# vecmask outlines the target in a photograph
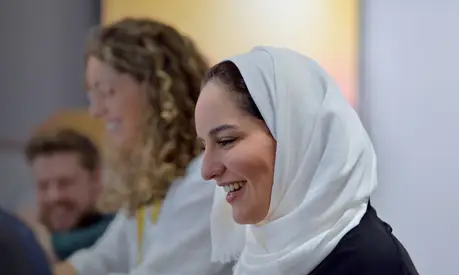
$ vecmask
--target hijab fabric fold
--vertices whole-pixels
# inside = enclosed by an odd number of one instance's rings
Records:
[[[377,185],[376,158],[372,144],[357,115],[332,79],[316,62],[303,55],[287,49],[268,47],[256,47],[252,51],[229,59],[238,67],[252,96],[277,144],[275,166],[270,208],[267,216],[261,225],[238,225],[233,221],[231,206],[225,202],[225,193],[221,188],[217,188],[211,217],[214,260],[223,261],[233,260],[240,254],[234,275],[257,275],[273,274],[286,275],[304,275],[310,273],[336,246],[345,234],[358,225],[366,210],[370,196]]]

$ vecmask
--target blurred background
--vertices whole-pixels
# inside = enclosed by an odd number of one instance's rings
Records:
[[[198,46],[211,63],[248,50],[257,44],[284,46],[301,52],[315,59],[326,68],[337,81],[346,97],[359,113],[374,142],[379,161],[379,188],[373,200],[381,216],[393,226],[395,232],[410,252],[421,274],[456,274],[456,248],[459,244],[459,220],[457,195],[459,142],[459,110],[459,86],[457,80],[459,73],[459,0],[453,0],[338,0],[221,0],[169,1],[149,0],[108,0],[104,1],[88,0],[69,1],[47,0],[38,1],[17,0],[0,2],[0,83],[1,87],[0,116],[0,206],[16,212],[35,204],[35,182],[24,156],[24,144],[31,134],[46,121],[51,124],[64,120],[93,134],[99,129],[86,129],[87,124],[84,120],[61,114],[86,112],[86,97],[83,83],[84,47],[90,28],[129,16],[156,18],[172,25],[195,40]]]

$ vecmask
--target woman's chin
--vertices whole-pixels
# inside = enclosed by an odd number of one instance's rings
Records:
[[[261,213],[256,213],[255,215],[251,213],[247,213],[247,211],[243,211],[240,207],[242,206],[234,206],[233,204],[232,212],[233,216],[233,220],[237,223],[243,225],[260,225],[264,224],[266,215],[261,215]]]
[[[249,215],[246,215],[242,213],[241,213],[234,208],[236,207],[233,207],[233,219],[237,224],[246,225],[255,224],[257,223],[256,219],[252,219],[254,218]]]
[[[132,142],[129,142],[129,139],[119,135],[110,135],[107,137],[110,147],[115,150],[120,150],[120,151],[124,150],[128,150],[132,149]]]

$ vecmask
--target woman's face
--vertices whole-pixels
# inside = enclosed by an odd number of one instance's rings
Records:
[[[141,85],[127,74],[121,74],[117,72],[107,64],[94,57],[89,57],[86,69],[86,80],[88,87],[89,109],[92,115],[105,121],[107,135],[112,144],[117,148],[124,147],[132,142],[138,134],[141,123],[142,113],[141,115],[142,106]]]
[[[250,115],[239,108],[233,96],[226,88],[215,81],[211,81],[203,88],[196,107],[195,115],[197,134],[205,147],[202,171],[203,178],[207,180],[214,179],[220,187],[225,189],[227,193],[226,199],[232,206],[234,220],[241,224],[256,224],[265,218],[269,209],[273,179],[276,144],[264,122]]]

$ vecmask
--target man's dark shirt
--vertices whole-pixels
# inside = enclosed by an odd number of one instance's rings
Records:
[[[49,263],[44,252],[31,229],[28,228],[24,223],[14,216],[0,209],[0,274],[11,275],[52,275]]]

